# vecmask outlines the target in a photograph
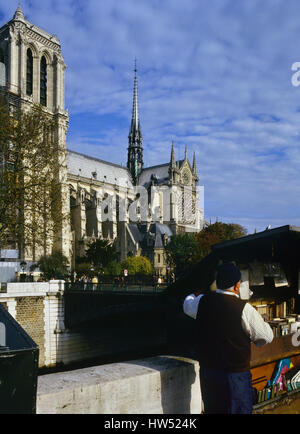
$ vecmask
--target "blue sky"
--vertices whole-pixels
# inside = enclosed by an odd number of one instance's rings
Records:
[[[182,1],[166,0],[22,0],[21,5],[28,20],[59,37],[66,64],[66,106],[70,115],[67,143],[68,148],[120,164],[126,164],[128,136],[132,104],[134,58],[137,58],[140,118],[144,142],[144,161],[147,166],[169,161],[171,144],[173,139],[177,158],[183,158],[186,144],[189,158],[196,152],[199,178],[205,190],[205,216],[207,220],[240,223],[250,232],[263,230],[270,224],[272,228],[287,224],[300,225],[300,88],[292,85],[292,63],[300,61],[300,2],[296,0],[189,0]],[[0,0],[0,21],[5,24],[13,15],[19,1]]]

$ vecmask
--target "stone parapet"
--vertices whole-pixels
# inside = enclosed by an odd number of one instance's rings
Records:
[[[37,414],[89,414],[93,413],[104,414],[197,414],[201,413],[201,396],[199,378],[199,365],[195,360],[166,356],[158,356],[144,359],[103,365],[65,372],[43,375],[38,377],[37,404]]]

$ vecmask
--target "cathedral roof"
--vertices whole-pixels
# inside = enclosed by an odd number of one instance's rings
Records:
[[[139,177],[139,184],[141,185],[145,185],[152,182],[151,181],[153,176],[158,180],[163,180],[168,178],[169,176],[168,172],[169,164],[170,163],[166,163],[166,164],[159,165],[143,169],[143,170]]]
[[[127,227],[134,242],[138,243],[143,249],[147,249],[147,238],[149,235],[153,237],[153,243],[152,247],[157,248],[164,248],[163,236],[167,235],[168,237],[169,242],[173,234],[171,229],[168,225],[156,222],[155,223],[151,223],[149,228],[147,231],[145,224],[132,223],[128,223]]]
[[[142,185],[146,185],[151,183],[153,177],[157,180],[158,184],[163,182],[169,179],[169,163],[144,168],[139,178],[139,184]],[[178,163],[180,168],[184,160],[180,160]]]
[[[71,150],[67,150],[67,170],[68,174],[75,175],[90,179],[93,178],[97,180],[112,184],[120,183],[121,181],[125,181],[126,185],[131,186],[132,183],[130,175],[126,167],[125,167],[109,162],[93,157],[82,154]]]
[[[137,224],[135,223],[128,223],[128,228],[132,236],[132,237],[136,243],[140,243],[143,239],[145,235],[145,233],[141,230],[139,228]]]
[[[155,237],[154,248],[161,248],[165,247],[163,245],[162,237],[161,234],[157,232]]]

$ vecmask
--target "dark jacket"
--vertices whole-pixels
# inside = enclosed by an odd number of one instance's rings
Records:
[[[222,294],[214,292],[210,292],[202,297],[199,302],[196,321],[197,357],[201,366],[232,372],[242,372],[250,370],[251,344],[250,339],[244,331],[242,327],[242,313],[246,302],[233,295]]]

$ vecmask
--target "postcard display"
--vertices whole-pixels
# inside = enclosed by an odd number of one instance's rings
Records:
[[[285,342],[294,341],[295,351],[291,356],[281,358],[252,369],[252,383],[254,395],[254,402],[259,407],[281,397],[300,392],[300,344],[296,352],[296,345],[300,339],[300,314],[295,313],[295,296],[291,296],[288,283],[284,272],[279,263],[271,263],[265,264],[257,262],[249,264],[247,268],[241,268],[242,276],[242,281],[240,291],[240,297],[250,303],[270,325],[274,334],[274,342],[268,345],[276,345],[280,348],[281,340]],[[300,294],[300,287],[297,293]]]

